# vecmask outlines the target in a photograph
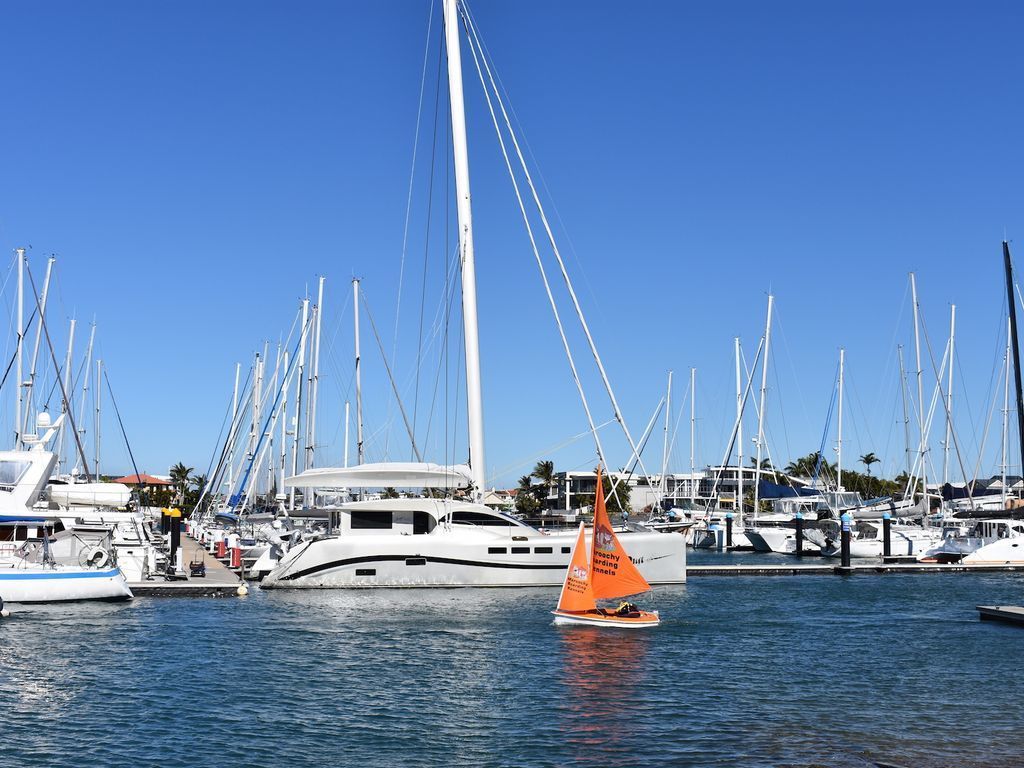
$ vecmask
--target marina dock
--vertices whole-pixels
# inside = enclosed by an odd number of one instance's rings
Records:
[[[847,568],[837,565],[812,564],[808,565],[799,564],[787,565],[766,564],[736,565],[687,565],[687,577],[724,576],[789,576],[812,575],[846,575],[878,573],[890,574],[895,573],[914,574],[918,573],[997,572],[1024,572],[1024,565],[975,565],[920,563],[871,563],[869,564],[854,564]]]
[[[200,544],[187,535],[182,535],[181,544],[186,574],[190,562],[201,561],[205,563],[205,576],[197,577],[186,575],[179,579],[167,580],[161,577],[142,582],[129,583],[135,597],[229,597],[239,595],[238,589],[244,584],[235,573],[203,549]]]
[[[1016,606],[977,606],[981,620],[996,621],[1020,625],[1024,625],[1024,607]]]

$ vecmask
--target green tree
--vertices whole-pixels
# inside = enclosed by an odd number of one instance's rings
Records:
[[[383,489],[382,498],[389,499],[393,499],[401,497],[396,489],[392,487],[387,487]]]
[[[191,474],[194,469],[191,467],[186,467],[183,463],[179,462],[170,468],[170,480],[175,493],[175,503],[180,506],[184,506],[187,492],[192,480]]]
[[[530,515],[538,513],[541,508],[541,504],[536,495],[536,488],[533,484],[533,475],[525,475],[520,478],[515,503],[515,508],[517,512],[523,515]]]
[[[880,459],[872,452],[860,456],[859,461],[865,465],[868,476],[871,476],[871,466],[875,463],[879,463]]]

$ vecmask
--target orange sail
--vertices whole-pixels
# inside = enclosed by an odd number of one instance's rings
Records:
[[[598,469],[591,557],[591,583],[593,598],[602,599],[612,599],[649,591],[651,587],[630,559],[614,533],[606,508],[603,490],[601,473]]]
[[[590,570],[587,558],[584,526],[581,522],[577,540],[573,548],[569,565],[557,609],[566,612],[579,612],[592,611],[597,607],[591,585]]]

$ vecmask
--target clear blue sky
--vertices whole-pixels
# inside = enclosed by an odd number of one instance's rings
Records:
[[[967,463],[976,461],[1004,311],[1000,240],[1023,233],[1020,34],[1024,12],[1018,3],[866,2],[475,2],[471,5],[559,214],[559,235],[631,428],[639,434],[664,390],[666,370],[675,369],[681,401],[690,365],[698,367],[699,464],[718,462],[733,417],[732,337],[740,335],[751,358],[761,333],[768,290],[778,301],[767,421],[777,463],[818,448],[840,345],[846,347],[849,379],[845,456],[875,451],[891,475],[902,460],[901,428],[896,422],[895,342],[911,343],[907,272],[916,270],[929,336],[940,358],[952,302],[958,305],[957,425]],[[7,3],[2,9],[0,248],[30,245],[37,280],[50,252],[60,259],[51,320],[59,348],[68,317],[97,321],[99,343],[141,470],[160,473],[178,459],[205,470],[229,396],[234,364],[288,331],[299,299],[320,273],[328,277],[321,434],[324,461],[341,460],[341,404],[351,389],[350,276],[360,275],[387,347],[393,343],[398,277],[430,0],[368,3],[175,2]],[[480,295],[488,475],[509,484],[542,454],[566,468],[594,466],[591,442],[550,449],[586,429],[477,83],[467,59],[466,80]],[[437,161],[434,195],[427,194],[439,29],[431,42],[395,367],[411,400],[428,198],[433,206],[425,316],[432,319],[440,286],[445,216],[444,164]],[[369,459],[409,457],[374,342],[364,324]],[[110,411],[103,427],[106,469],[130,469]],[[465,400],[450,396],[434,417],[466,440],[452,418]],[[602,422],[611,410],[588,366],[587,389]],[[673,470],[689,467],[685,415],[674,453]],[[604,430],[613,465],[628,457],[610,426]],[[446,451],[435,425],[428,452],[441,461]],[[430,388],[421,383],[419,429],[425,424]],[[996,471],[993,433],[982,472]],[[645,458],[660,466],[660,433]],[[434,377],[436,347],[422,370],[423,380]],[[3,406],[0,425],[9,434],[12,408]]]

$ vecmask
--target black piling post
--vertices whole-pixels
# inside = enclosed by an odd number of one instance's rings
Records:
[[[841,568],[848,572],[850,568],[850,550],[851,528],[852,516],[848,513],[844,513],[841,517]]]
[[[160,526],[161,534],[165,535],[169,533],[170,527],[169,517],[168,514],[169,510],[165,508],[161,508],[161,515]]]
[[[730,549],[733,545],[733,512],[729,512],[725,514],[726,520],[726,547]]]
[[[795,553],[798,557],[803,555],[803,517],[802,513],[798,511],[795,516]]]
[[[167,515],[170,535],[170,542],[169,561],[173,567],[176,567],[176,556],[181,544],[181,510],[173,509],[168,511]]]
[[[883,515],[883,557],[887,558],[891,557],[891,528],[892,522],[890,512],[885,512]]]

